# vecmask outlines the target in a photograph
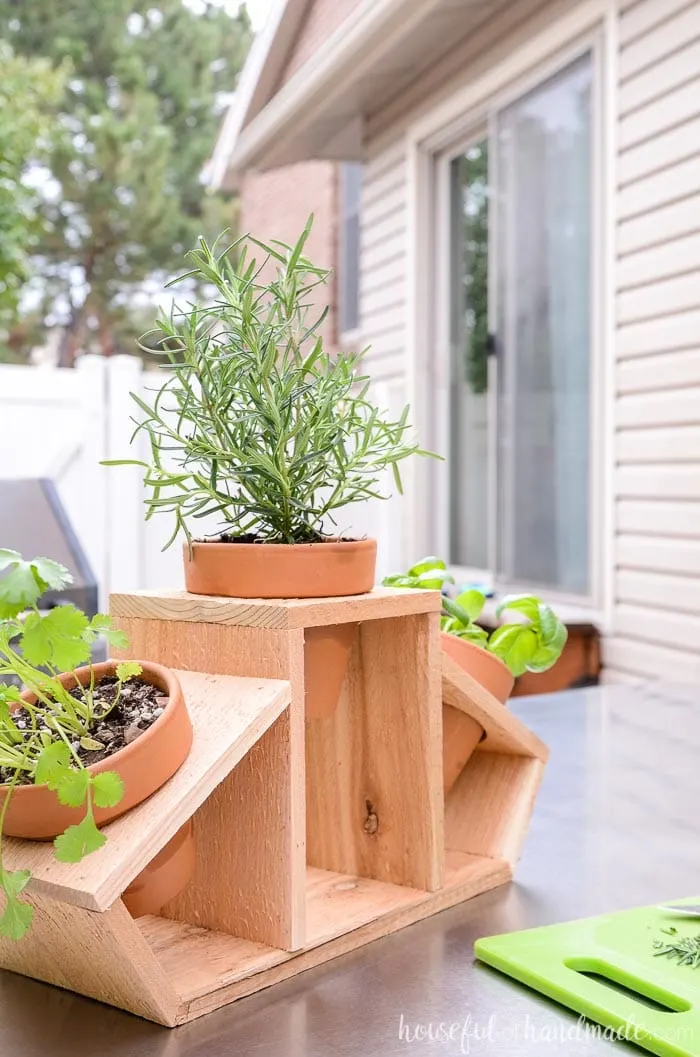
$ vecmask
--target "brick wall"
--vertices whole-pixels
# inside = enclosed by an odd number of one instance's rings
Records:
[[[338,229],[338,167],[332,163],[312,161],[260,173],[250,172],[245,175],[242,188],[242,229],[263,240],[275,238],[291,244],[298,237],[310,213],[314,214],[314,226],[307,245],[307,255],[315,264],[331,269],[336,267]],[[338,28],[359,4],[361,0],[310,0],[279,83],[277,90],[292,77]],[[320,308],[327,303],[331,308],[323,329],[324,340],[332,345],[337,341],[336,284],[333,276],[329,286],[318,290],[316,301]]]
[[[331,269],[336,267],[337,223],[337,174],[335,165],[327,162],[311,161],[259,173],[252,172],[243,177],[241,230],[252,234],[264,241],[275,238],[287,243],[294,243],[303,229],[309,214],[314,213],[314,225],[306,245],[306,254],[314,264]],[[334,275],[328,286],[317,288],[315,302],[321,308],[328,303],[330,311],[324,324],[323,337],[327,344],[333,345],[336,340],[336,292]]]
[[[287,82],[338,28],[359,4],[361,0],[311,0],[293,45],[285,68],[277,89]]]

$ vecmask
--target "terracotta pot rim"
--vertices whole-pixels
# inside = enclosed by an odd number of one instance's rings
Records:
[[[465,646],[488,656],[494,663],[507,671],[511,675],[510,670],[503,660],[483,646],[477,644],[469,641],[449,632],[441,631],[441,634],[447,636],[451,639],[455,639]]]
[[[238,551],[258,551],[265,547],[274,547],[276,551],[307,550],[313,548],[324,547],[324,552],[335,551],[346,551],[350,549],[373,549],[376,545],[376,539],[370,537],[358,540],[347,540],[330,537],[327,539],[310,542],[285,543],[272,541],[262,541],[254,543],[239,543],[232,541],[210,540],[193,540],[191,546],[193,551],[200,547],[211,548],[218,548],[228,550],[234,548]],[[190,543],[183,541],[183,551],[188,552],[190,548]]]
[[[167,689],[169,701],[163,712],[139,738],[110,755],[86,768],[90,775],[113,769],[114,762],[132,754],[137,744],[141,747],[154,738],[178,706],[178,695],[182,694],[177,680],[169,667],[153,662],[136,660],[143,670],[139,678],[159,688],[162,683]],[[122,662],[118,660],[109,660],[91,665],[81,666],[73,671],[61,674],[58,678],[70,680],[75,676],[86,674],[92,669],[96,674],[96,680],[114,674],[116,667]],[[47,787],[45,783],[38,785],[32,784],[15,785],[12,794],[13,800],[30,794],[33,790]],[[29,691],[22,691],[22,699],[30,699],[35,696]],[[8,790],[10,784],[0,784],[0,792]],[[148,678],[149,674],[155,677],[158,681]]]

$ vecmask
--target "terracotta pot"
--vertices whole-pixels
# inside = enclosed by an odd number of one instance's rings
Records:
[[[193,542],[191,556],[188,543],[183,544],[186,590],[192,593],[241,598],[274,598],[278,599],[328,597],[362,594],[371,590],[374,584],[376,557],[376,540],[343,541],[330,540],[326,542],[300,544]]]
[[[514,684],[514,678],[505,664],[497,657],[479,646],[443,632],[441,636],[441,648],[501,703],[505,704]],[[478,722],[458,709],[448,705],[443,705],[443,784],[445,796],[450,792],[477,745],[484,735],[484,731]]]
[[[134,919],[146,915],[158,915],[163,907],[183,890],[193,876],[196,860],[196,852],[192,820],[190,819],[175,835],[161,851],[131,884],[121,898]]]
[[[483,729],[477,721],[460,710],[444,703],[442,710],[443,722],[443,787],[445,797],[450,792],[476,747],[484,735]]]
[[[444,651],[501,703],[505,704],[514,686],[514,677],[503,661],[483,648],[453,635],[441,632],[441,646]]]
[[[376,540],[342,541],[333,540],[321,543],[295,544],[192,543],[192,554],[187,543],[183,545],[186,588],[190,593],[242,598],[303,598],[352,596],[370,591],[374,585],[376,558]],[[304,661],[307,720],[331,716],[337,705],[357,631],[356,623],[305,629]]]
[[[334,713],[346,674],[349,658],[357,633],[358,624],[354,623],[308,628],[304,631],[304,674],[306,719],[324,718]]]
[[[98,826],[103,826],[144,801],[164,784],[177,771],[188,755],[192,742],[192,728],[179,682],[172,671],[158,664],[140,661],[144,679],[169,697],[169,702],[161,716],[133,742],[116,753],[89,767],[91,774],[112,770],[121,775],[125,788],[121,802],[112,808],[94,808],[95,820]],[[4,832],[9,835],[28,839],[49,840],[63,832],[69,825],[78,823],[84,816],[84,809],[62,806],[56,795],[45,785],[23,785],[14,788],[5,818]],[[75,686],[76,677],[83,686],[89,681],[91,668],[86,666],[60,676],[63,686]],[[109,661],[92,666],[96,680],[113,673],[118,661]],[[0,787],[0,805],[4,800],[7,787]],[[33,696],[26,691],[22,696],[31,701]]]

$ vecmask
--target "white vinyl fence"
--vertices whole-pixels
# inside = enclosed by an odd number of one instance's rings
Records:
[[[139,360],[129,356],[103,357],[83,356],[74,369],[0,365],[0,479],[43,477],[53,480],[73,528],[84,549],[100,586],[102,607],[107,604],[109,592],[153,588],[178,588],[183,586],[179,540],[165,553],[161,549],[172,528],[166,515],[146,522],[141,470],[132,467],[102,468],[101,459],[145,456],[145,451],[130,447],[134,406],[130,392],[142,393],[160,381],[156,372],[144,371]],[[396,568],[401,513],[396,500],[360,505],[351,513],[353,534],[375,536],[379,543],[379,577]],[[377,382],[374,396],[378,403],[387,405],[393,395]]]

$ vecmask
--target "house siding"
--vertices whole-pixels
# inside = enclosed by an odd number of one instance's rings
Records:
[[[366,365],[375,377],[403,379],[406,373],[405,349],[406,293],[406,158],[403,140],[378,153],[364,166],[361,212],[360,245],[360,316],[363,343],[371,346]]]
[[[611,671],[623,677],[700,679],[700,310],[700,3],[686,0],[622,0],[618,22],[617,293],[615,494],[616,516],[613,633],[606,645],[605,660]]]
[[[605,568],[612,603],[604,648],[605,678],[613,683],[658,678],[696,681],[700,673],[700,0],[608,0],[616,37],[615,105],[602,116],[615,122],[615,196],[608,204],[615,233],[613,277],[615,316],[608,331],[615,338],[605,351],[614,367],[614,445],[608,466],[614,511]],[[407,401],[411,368],[407,354],[409,233],[407,131],[415,120],[575,6],[579,0],[497,0],[483,7],[483,20],[390,103],[365,115],[365,155],[361,224],[360,326],[363,344],[371,346],[365,361],[381,401],[397,411]],[[280,215],[297,231],[307,211],[328,200],[305,175],[306,165],[247,179],[269,181],[243,193],[245,226],[280,231]],[[357,0],[317,0],[311,3],[279,83],[285,84],[339,27],[357,5]],[[397,569],[415,555],[402,553],[400,539],[406,511],[393,502],[377,507],[375,534],[396,548],[383,564]],[[329,241],[315,255],[332,265],[335,241]],[[296,209],[302,186],[307,206]],[[335,216],[328,218],[329,230],[335,231]],[[317,227],[325,225],[323,205]]]
[[[603,650],[607,680],[620,682],[646,678],[700,679],[700,0],[620,0],[617,12],[618,47],[617,58],[616,254],[615,385],[614,507],[613,580],[612,625]],[[405,132],[410,121],[454,88],[455,80],[441,92],[430,94],[421,80],[413,86],[414,107],[404,99],[369,117],[362,225],[361,321],[363,339],[373,347],[367,365],[399,393],[406,393],[407,241]],[[531,25],[511,8],[507,16],[520,40]],[[464,71],[478,38],[456,49],[457,65]],[[486,24],[479,47],[486,62],[491,57],[482,50],[494,28]],[[531,2],[530,19],[540,21],[543,5]],[[503,36],[492,44],[495,49],[503,47]]]
[[[277,91],[311,58],[332,35],[359,4],[362,0],[311,0],[308,6],[296,38],[293,44],[278,86]]]

